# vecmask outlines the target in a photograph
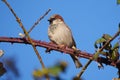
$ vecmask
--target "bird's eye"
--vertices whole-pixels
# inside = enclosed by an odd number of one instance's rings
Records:
[[[55,19],[56,18],[52,18],[48,20],[51,24]]]
[[[55,19],[56,18],[51,18],[50,21],[54,21]]]

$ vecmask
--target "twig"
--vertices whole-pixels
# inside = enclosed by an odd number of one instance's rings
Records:
[[[92,61],[91,59],[84,65],[86,66],[83,66],[82,70],[80,72],[77,76],[80,80],[81,76],[87,68],[88,66]]]
[[[30,29],[28,32],[29,34],[33,29],[33,27],[34,29],[36,25],[48,14],[51,10],[52,9],[48,9],[43,16],[40,17],[34,24]]]
[[[16,20],[19,24],[25,34],[28,38],[28,39],[32,46],[40,62],[42,66],[42,68],[45,68],[44,64],[40,55],[35,46],[35,44],[31,39],[28,33],[24,27],[21,21],[15,13],[11,6],[9,4],[6,0],[2,0],[8,7],[13,14],[16,19]]]
[[[104,48],[108,45],[109,45],[110,42],[114,40],[118,35],[119,37],[120,31],[120,29],[112,38],[105,43],[103,47],[98,50],[95,54],[92,59],[90,59],[82,69],[78,75],[76,76],[79,78],[80,78],[87,68],[94,58],[94,57],[97,53],[99,55],[100,52],[103,51]],[[98,58],[97,57],[97,59],[98,59]],[[95,60],[96,60],[96,59],[95,58]]]

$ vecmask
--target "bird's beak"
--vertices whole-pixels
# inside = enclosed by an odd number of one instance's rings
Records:
[[[52,23],[55,19],[56,18],[52,18],[48,19],[49,22]]]
[[[48,20],[49,24],[51,24],[51,20],[49,18]]]
[[[50,19],[47,20],[50,21]]]
[[[47,20],[50,22],[50,19]]]

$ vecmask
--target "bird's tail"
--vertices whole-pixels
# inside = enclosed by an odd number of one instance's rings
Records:
[[[76,67],[77,68],[83,67],[82,66],[82,65],[79,60],[77,56],[71,55],[70,55],[72,58]]]
[[[75,65],[76,65],[76,68],[78,68],[82,67],[82,65],[79,60],[77,56],[71,55],[69,56],[71,56],[73,60]],[[75,46],[72,46],[72,49],[74,49],[74,53],[76,54],[79,53],[80,49],[79,51]]]

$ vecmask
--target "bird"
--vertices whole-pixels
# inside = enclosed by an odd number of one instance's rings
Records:
[[[62,18],[63,17],[58,14],[54,14],[48,19],[49,23],[48,32],[48,36],[51,42],[56,44],[60,46],[60,47],[64,47],[65,46],[71,48],[75,50],[77,50],[76,45],[76,44],[72,35],[72,33],[70,29],[66,24],[64,21],[64,19]],[[76,67],[77,68],[83,67],[82,66],[82,65],[79,60],[78,57],[70,54],[70,55],[72,58]]]

